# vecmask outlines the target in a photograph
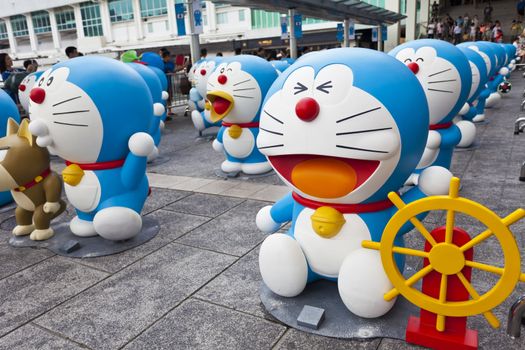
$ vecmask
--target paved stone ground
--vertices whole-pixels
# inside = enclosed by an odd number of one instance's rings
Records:
[[[360,340],[342,340],[319,337],[291,329],[274,320],[262,307],[258,295],[260,280],[257,261],[259,244],[266,237],[255,228],[254,219],[258,209],[287,192],[275,175],[256,179],[220,180],[213,174],[223,158],[213,152],[209,141],[196,138],[190,119],[180,116],[168,123],[168,134],[163,138],[162,152],[170,157],[169,162],[150,167],[152,186],[156,187],[144,210],[144,214],[156,217],[163,226],[158,236],[142,246],[114,256],[80,260],[62,258],[44,250],[11,248],[7,242],[10,236],[8,230],[13,224],[12,209],[0,214],[0,349],[144,349],[159,348],[182,349],[410,349],[414,347],[398,340],[384,339]],[[524,82],[519,72],[513,78],[514,89],[498,108],[487,113],[489,123],[479,127],[478,148],[455,153],[452,171],[462,179],[462,195],[481,202],[503,216],[524,204],[525,184],[518,181],[520,163],[525,160],[525,135],[513,136],[513,122],[519,110]],[[509,303],[525,292],[523,283],[505,304],[494,311],[502,321],[503,329],[492,330],[481,316],[468,320],[471,327],[479,330],[481,349],[524,349],[525,337],[514,341],[505,335],[504,330]],[[481,261],[502,265],[502,257],[496,241],[487,241],[477,255]],[[467,218],[459,218],[458,223],[469,232],[476,233],[484,230],[480,222]],[[525,240],[525,221],[512,226],[523,254]],[[495,277],[479,274],[475,287],[482,291],[491,287]],[[428,225],[442,222],[444,214],[434,213],[426,219]],[[417,233],[407,235],[408,244],[415,245],[422,243]]]

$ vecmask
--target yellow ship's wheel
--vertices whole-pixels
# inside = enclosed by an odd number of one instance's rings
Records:
[[[508,227],[525,216],[525,210],[520,208],[502,219],[491,210],[476,202],[458,196],[460,180],[452,177],[449,195],[428,197],[406,204],[395,192],[389,193],[389,198],[399,210],[390,220],[384,230],[381,242],[362,241],[363,247],[380,251],[383,267],[394,288],[384,295],[385,300],[391,300],[400,294],[412,303],[421,308],[437,315],[436,329],[444,332],[446,316],[458,317],[483,314],[492,327],[499,328],[499,322],[491,310],[504,301],[513,291],[518,281],[525,282],[525,274],[521,273],[520,253],[516,242]],[[501,246],[504,257],[504,267],[497,267],[469,260],[463,254],[471,248],[481,243],[491,236],[495,236]],[[465,244],[458,246],[453,243],[455,212],[460,212],[475,218],[484,224],[488,229],[473,238]],[[395,246],[394,241],[402,226],[409,220],[432,247],[428,252],[402,247]],[[438,242],[416,216],[433,210],[447,210],[446,221],[445,242]],[[462,272],[465,266],[500,275],[498,282],[482,296],[478,293]],[[428,265],[406,280],[395,263],[394,253],[428,258]],[[424,294],[414,287],[415,283],[430,273],[432,270],[442,274],[438,299]],[[470,295],[471,299],[466,301],[447,301],[447,288],[448,276],[456,275]]]

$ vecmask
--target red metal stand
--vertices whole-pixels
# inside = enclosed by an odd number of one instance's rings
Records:
[[[445,331],[441,332],[436,329],[436,323],[437,315],[425,310],[420,310],[420,317],[410,317],[407,327],[406,334],[406,342],[415,344],[438,350],[476,350],[478,343],[478,331],[467,329],[467,317],[446,317],[445,322]],[[447,295],[447,301],[464,301],[469,300],[469,294],[457,276],[453,275],[448,276]],[[439,294],[441,279],[441,275],[438,271],[433,271],[423,278],[422,293],[434,298],[439,299]],[[468,233],[459,228],[454,228],[453,240],[452,241],[455,245],[460,246],[466,243],[470,240]],[[431,234],[438,243],[445,241],[445,225],[432,231]],[[462,272],[469,282],[471,278],[471,267],[464,267]],[[473,249],[471,248],[465,252],[465,258],[469,260],[473,259]],[[427,241],[425,244],[425,251],[430,251],[431,247]],[[428,259],[424,259],[424,267],[429,264]]]

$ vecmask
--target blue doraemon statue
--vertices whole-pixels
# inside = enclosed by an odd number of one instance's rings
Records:
[[[109,58],[94,56],[87,56],[56,64],[42,75],[30,93],[31,133],[37,137],[37,145],[48,147],[49,151],[65,160],[67,165],[62,174],[65,182],[65,192],[70,203],[75,207],[77,215],[70,223],[70,229],[75,235],[84,236],[98,235],[110,240],[122,240],[134,237],[141,231],[142,221],[140,214],[149,190],[146,168],[147,157],[154,149],[154,141],[148,133],[153,115],[153,101],[147,85],[138,73],[126,64]]]
[[[308,283],[321,279],[337,281],[341,299],[351,312],[362,317],[378,317],[389,311],[395,301],[386,302],[382,296],[393,287],[384,271],[379,252],[361,248],[362,240],[379,241],[386,224],[397,210],[387,198],[389,192],[398,190],[415,168],[425,148],[429,125],[427,100],[418,80],[404,65],[392,57],[377,51],[358,48],[341,48],[313,53],[297,61],[279,76],[268,93],[264,105],[257,145],[282,180],[291,188],[292,192],[273,205],[262,208],[257,215],[256,221],[258,228],[267,233],[275,232],[283,222],[292,221],[291,228],[286,234],[275,233],[265,239],[260,249],[259,262],[261,275],[266,286],[279,296],[292,297],[301,293]],[[451,173],[442,167],[430,167],[423,171],[418,185],[402,195],[403,201],[408,202],[430,195],[447,193]],[[398,235],[395,245],[403,245],[403,235]],[[402,271],[404,262],[399,256],[397,262]],[[405,226],[403,234],[412,228]],[[403,91],[394,95],[391,91]]]
[[[506,67],[507,55],[506,51],[500,44],[488,42],[486,44],[490,45],[495,55],[497,68],[495,73],[489,80],[488,85],[491,93],[487,99],[485,104],[485,108],[489,108],[496,107],[501,100],[501,96],[498,92],[498,88],[501,83],[504,82],[505,78],[509,73],[509,69]]]
[[[139,58],[139,63],[143,63],[154,72],[157,76],[161,84],[162,91],[162,98],[165,109],[165,111],[161,117],[160,126],[160,130],[164,129],[164,125],[167,115],[166,111],[167,109],[167,100],[169,99],[169,95],[168,91],[169,87],[169,82],[166,75],[164,71],[164,62],[161,57],[157,53],[151,52],[144,52]],[[158,147],[160,143],[160,138],[154,138],[155,144]]]
[[[265,157],[257,149],[255,140],[259,132],[259,124],[262,102],[270,86],[277,77],[277,72],[269,62],[257,56],[241,55],[226,60],[217,67],[208,80],[207,99],[210,103],[210,118],[212,122],[222,121],[222,125],[216,138],[213,143],[213,148],[217,151],[224,151],[226,159],[221,166],[222,172],[231,173],[242,171],[246,174],[262,174],[270,171],[271,167]]]
[[[458,121],[456,124],[461,129],[462,137],[458,147],[470,147],[474,141],[476,132],[476,128],[472,121],[477,116],[477,110],[473,103],[478,99],[480,94],[485,88],[488,79],[487,68],[483,59],[482,56],[473,50],[466,47],[458,47],[463,53],[469,61],[472,76],[470,89],[467,101],[462,109],[460,110],[459,115],[463,120]]]
[[[476,115],[472,119],[473,122],[481,122],[485,120],[485,107],[486,101],[492,92],[491,88],[489,85],[489,81],[497,71],[496,60],[496,56],[493,51],[490,44],[486,42],[465,42],[458,45],[459,48],[466,48],[470,49],[474,51],[481,56],[485,63],[487,73],[487,77],[486,82],[478,96],[477,100],[476,109]]]
[[[270,62],[275,69],[277,70],[278,74],[280,74],[286,70],[290,65],[291,64],[287,61],[279,60],[273,60],[275,61],[270,61]]]
[[[29,103],[29,94],[35,83],[44,71],[40,71],[38,72],[34,72],[26,76],[21,82],[18,89],[18,95],[20,103],[24,110],[27,112],[30,110],[28,109]]]
[[[206,104],[205,99],[207,88],[208,80],[214,71],[216,67],[222,60],[220,57],[213,60],[204,60],[199,63],[193,75],[194,86],[190,92],[190,95],[196,106],[196,109],[191,112],[192,120],[195,127],[199,132],[212,127],[219,127],[223,124],[221,120],[213,121],[211,119],[210,106]]]
[[[9,118],[11,118],[20,124],[20,117],[18,109],[12,98],[2,89],[0,89],[0,137],[6,136],[7,132],[7,126]],[[6,191],[4,192],[0,192],[0,205],[4,205],[13,201],[10,191]],[[6,150],[0,150],[0,161],[3,160],[6,154]]]
[[[155,143],[155,147],[152,153],[148,157],[148,161],[152,161],[158,157],[159,153],[158,147],[161,140],[161,119],[165,112],[162,86],[156,74],[144,64],[132,62],[128,64],[144,79],[150,91],[154,103],[153,106],[153,110],[154,118],[151,119],[148,132],[152,137]]]
[[[507,52],[509,59],[507,66],[511,72],[515,70],[516,66],[517,48],[512,44],[502,44]],[[510,72],[507,77],[508,79],[510,76]]]
[[[405,64],[417,77],[425,92],[427,98],[429,109],[430,130],[428,136],[427,146],[420,162],[417,167],[418,172],[431,165],[436,165],[450,168],[453,150],[460,143],[462,136],[460,128],[451,122],[466,102],[471,86],[472,77],[468,60],[460,50],[450,43],[441,40],[423,39],[408,42],[393,49],[389,54]],[[417,184],[417,174],[408,182]]]

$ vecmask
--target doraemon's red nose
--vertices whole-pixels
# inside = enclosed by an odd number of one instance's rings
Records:
[[[23,92],[26,90],[26,86],[24,84],[20,84],[19,86],[19,90]]]
[[[407,65],[407,67],[415,74],[417,74],[419,70],[419,65],[417,63],[413,62],[412,62]]]
[[[315,99],[309,97],[305,97],[298,101],[295,108],[296,115],[303,121],[308,122],[312,121],[318,116],[320,109],[319,105]]]
[[[204,76],[205,74],[206,76],[206,72],[207,73],[205,69],[201,69],[200,74]]]
[[[219,74],[218,81],[219,83],[223,85],[226,84],[227,80],[227,76],[223,74],[221,74],[220,76]]]
[[[45,90],[41,88],[37,87],[34,87],[30,92],[30,99],[35,103],[40,104],[44,101],[45,97]]]

